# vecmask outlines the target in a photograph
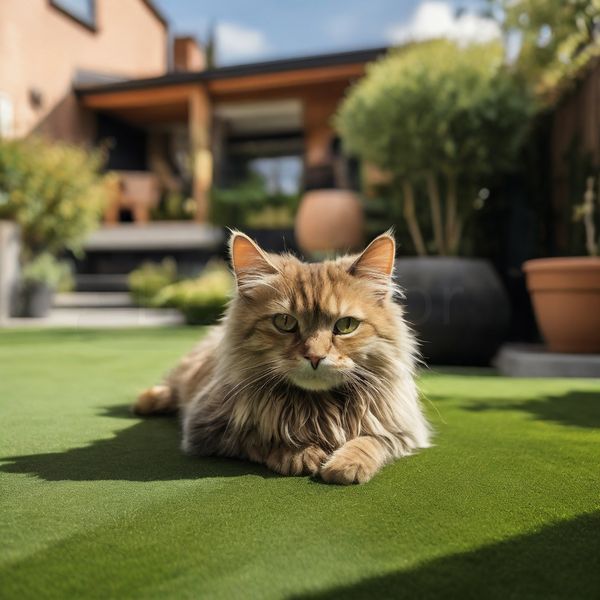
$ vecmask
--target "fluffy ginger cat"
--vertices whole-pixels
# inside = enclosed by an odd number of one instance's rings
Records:
[[[183,433],[182,449],[194,455],[236,457],[263,464],[282,475],[317,475],[326,482],[345,484],[368,482],[384,464],[429,445],[429,428],[420,406],[414,378],[416,347],[413,335],[403,320],[401,308],[393,299],[392,275],[396,245],[390,232],[377,237],[361,254],[307,265],[291,255],[268,255],[243,233],[233,232],[229,245],[237,289],[222,322],[168,374],[162,385],[154,386],[140,395],[133,410],[140,415],[181,411]]]

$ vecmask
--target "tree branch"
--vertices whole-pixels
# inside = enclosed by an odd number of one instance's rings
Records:
[[[428,171],[426,175],[427,188],[430,206],[435,243],[437,248],[438,253],[442,256],[446,254],[446,245],[444,239],[444,235],[442,217],[442,212],[440,196],[438,184],[435,175],[432,171]]]
[[[446,215],[446,232],[447,250],[449,254],[457,254],[460,240],[460,228],[458,224],[458,210],[456,176],[452,173],[448,173],[447,178],[447,192]]]
[[[419,256],[426,256],[427,252],[416,216],[415,205],[414,191],[411,183],[405,179],[402,184],[403,188],[404,201],[403,204],[403,211],[414,246]]]

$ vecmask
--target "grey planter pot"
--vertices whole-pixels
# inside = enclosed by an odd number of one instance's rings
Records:
[[[510,308],[508,296],[497,274],[491,264],[487,260],[447,257],[429,257],[425,258],[401,258],[396,261],[396,280],[407,296],[399,302],[405,306],[406,317],[420,340],[423,357],[429,364],[470,365],[487,365],[505,339],[508,329],[510,317]]]
[[[26,318],[42,318],[46,316],[52,306],[54,295],[54,290],[44,283],[33,283],[29,282],[22,285],[20,290],[19,307],[19,316]]]

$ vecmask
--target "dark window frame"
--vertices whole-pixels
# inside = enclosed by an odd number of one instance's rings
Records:
[[[79,25],[94,33],[98,32],[97,21],[96,0],[87,0],[90,7],[91,18],[88,20],[77,14],[71,11],[58,0],[48,0],[50,6]]]

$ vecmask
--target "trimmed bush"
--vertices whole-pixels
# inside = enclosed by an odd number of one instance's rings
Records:
[[[23,245],[23,260],[27,262],[37,255],[46,252],[56,255],[67,249],[80,255],[86,237],[99,225],[108,196],[108,176],[100,174],[105,159],[101,151],[89,152],[76,146],[61,142],[50,142],[37,138],[16,140],[0,140],[0,218],[13,220],[20,225]]]
[[[168,286],[176,282],[177,278],[177,266],[174,260],[170,258],[166,258],[160,263],[153,263],[149,262],[145,263],[139,268],[131,272],[128,277],[128,284],[131,297],[136,304],[147,307],[154,306],[154,300],[159,292]]]
[[[183,315],[188,324],[210,324],[215,322],[223,313],[228,302],[231,297],[234,283],[232,275],[225,264],[220,262],[209,264],[197,279],[186,280],[169,285],[157,294],[153,302],[154,306],[177,308]]]

